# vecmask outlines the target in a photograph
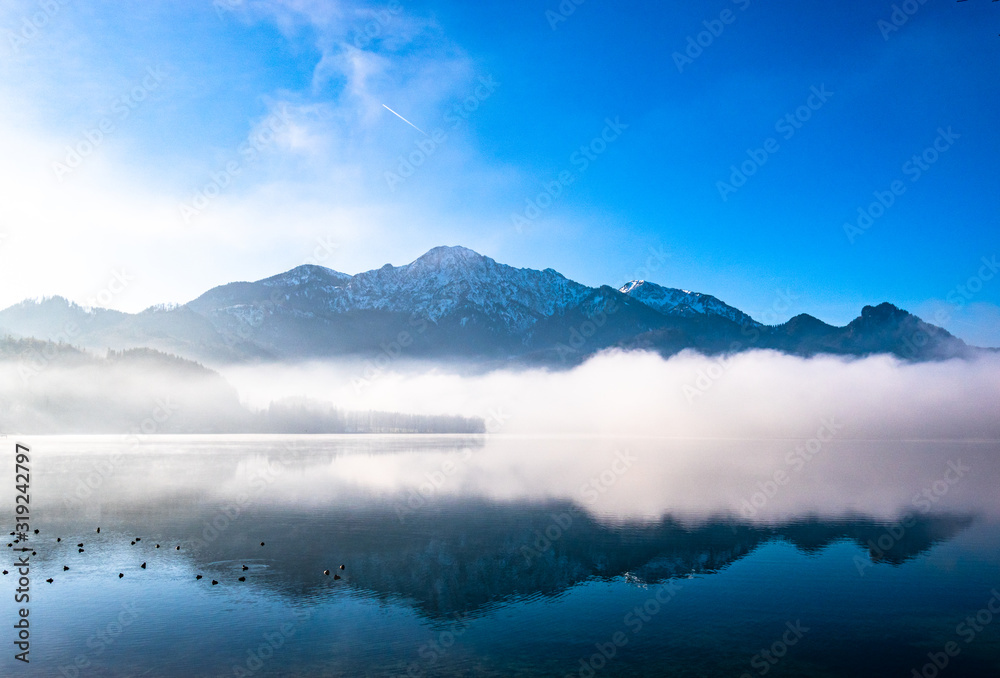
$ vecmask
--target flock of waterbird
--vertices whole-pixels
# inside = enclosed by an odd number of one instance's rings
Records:
[[[7,544],[8,548],[14,548],[16,544],[20,543],[21,539],[16,539]],[[82,542],[77,544],[78,553],[85,553],[84,543]],[[141,537],[136,537],[130,542],[133,547],[141,541]],[[246,576],[241,576],[236,580],[242,583],[246,581]],[[139,567],[144,570],[148,569],[145,560]],[[332,572],[326,568],[323,572],[324,576],[329,576]],[[204,578],[202,574],[196,574],[195,580],[201,580]],[[219,584],[218,580],[212,579],[210,584],[214,586]],[[63,564],[63,572],[71,570],[69,566]],[[118,578],[123,579],[126,575],[122,572],[118,572]],[[249,568],[245,563],[242,567],[242,571],[247,572]],[[334,574],[334,580],[340,580],[341,576],[338,574]],[[45,580],[48,583],[54,583],[54,578],[49,578]],[[345,571],[345,566],[341,563],[338,570]],[[96,533],[100,534],[102,528],[96,527]],[[57,537],[56,542],[61,544],[62,540],[61,537]],[[1,573],[8,576],[9,571],[5,569]],[[266,543],[262,540],[259,547],[265,547]],[[39,529],[35,529],[33,534],[37,535],[40,533]],[[182,546],[176,545],[175,550],[180,551]],[[31,550],[32,556],[37,555],[37,551]],[[160,549],[161,545],[157,543],[154,548]],[[10,535],[15,536],[16,532],[11,532]],[[21,550],[27,551],[23,546]]]

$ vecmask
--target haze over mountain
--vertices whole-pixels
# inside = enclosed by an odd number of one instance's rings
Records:
[[[317,265],[304,265],[256,282],[236,282],[215,287],[184,305],[152,307],[134,315],[105,309],[84,309],[60,297],[22,302],[0,312],[0,332],[17,337],[31,337],[99,350],[149,347],[212,363],[386,355],[502,364],[511,362],[569,367],[608,347],[652,350],[668,357],[688,348],[709,355],[767,348],[802,357],[823,354],[862,356],[883,353],[914,361],[972,357],[985,350],[968,346],[954,335],[888,303],[864,307],[859,317],[844,327],[834,327],[803,313],[777,326],[768,326],[708,294],[664,287],[648,281],[632,281],[617,289],[605,285],[595,289],[568,279],[554,270],[514,269],[463,247],[436,247],[406,266],[386,266],[351,276]]]

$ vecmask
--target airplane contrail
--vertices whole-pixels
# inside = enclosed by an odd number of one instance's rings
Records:
[[[383,103],[382,106],[405,122],[412,127],[420,132],[425,136],[429,137],[429,135],[418,127],[396,112]]]

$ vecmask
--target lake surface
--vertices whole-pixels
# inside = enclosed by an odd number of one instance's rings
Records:
[[[1000,674],[1000,446],[995,442],[850,441],[819,433],[813,440],[709,440],[526,438],[507,436],[109,436],[20,438],[32,451],[30,549],[30,665],[14,660],[17,574],[0,579],[0,674],[38,676],[789,676],[988,676]],[[7,451],[0,497],[9,533],[14,503],[13,439],[3,439]],[[16,556],[5,540],[4,568],[12,571]]]

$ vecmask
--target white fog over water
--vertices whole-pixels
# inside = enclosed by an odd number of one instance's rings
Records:
[[[566,372],[538,369],[505,369],[465,375],[459,369],[398,360],[378,369],[374,364],[323,362],[294,365],[233,366],[220,370],[251,406],[262,407],[280,396],[303,396],[330,401],[346,409],[372,409],[434,414],[442,413],[484,417],[495,432],[513,433],[714,438],[761,438],[812,437],[823,423],[832,418],[842,425],[841,438],[910,439],[1000,439],[1000,357],[927,363],[906,363],[884,355],[854,360],[831,357],[801,358],[761,351],[743,353],[728,358],[708,357],[688,352],[666,359],[648,352],[605,352]]]

